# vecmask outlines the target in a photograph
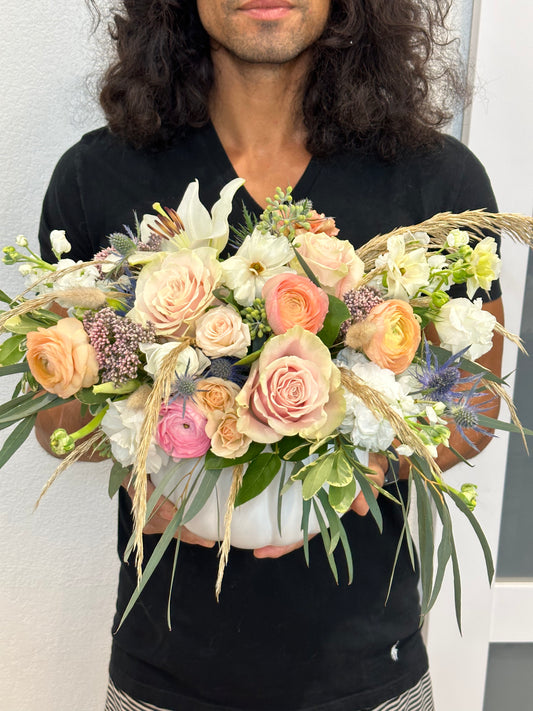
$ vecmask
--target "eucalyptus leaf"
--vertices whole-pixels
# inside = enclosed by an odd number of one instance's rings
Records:
[[[423,614],[427,613],[433,607],[441,588],[446,568],[450,559],[452,551],[453,531],[451,518],[446,503],[443,499],[441,493],[430,486],[429,490],[432,495],[436,509],[442,524],[441,540],[438,547],[437,556],[437,568],[432,595],[424,609]]]
[[[379,531],[383,532],[383,517],[378,503],[374,494],[374,488],[360,468],[366,470],[367,468],[357,463],[354,467],[353,472],[367,503],[368,503],[370,512],[377,524]]]
[[[532,436],[533,434],[533,430],[525,428],[521,428],[514,424],[515,423],[506,422],[483,415],[479,414],[477,416],[478,424],[489,429],[495,429],[504,431]]]
[[[282,496],[286,478],[286,471],[287,463],[283,462],[278,489],[277,512],[277,521],[278,531],[281,537],[282,533],[281,529],[282,515],[282,510],[283,496]]]
[[[6,365],[0,368],[0,377],[5,376],[24,373],[29,371],[29,364],[25,361],[21,363],[17,362],[10,365]]]
[[[46,392],[42,395],[37,396],[33,393],[29,393],[30,399],[18,404],[10,409],[7,413],[0,416],[0,425],[9,422],[13,422],[43,410],[49,409],[58,405],[71,401],[73,398],[63,399],[52,393]],[[21,400],[23,396],[6,404],[13,405],[13,403]]]
[[[172,629],[171,620],[171,607],[172,593],[177,565],[178,556],[180,547],[181,539],[181,531],[176,539],[175,550],[171,575],[171,579],[169,587],[169,591],[167,605],[167,623],[169,631],[173,630]]]
[[[454,598],[456,619],[459,631],[462,635],[462,608],[461,601],[462,595],[460,571],[457,554],[454,542],[452,541],[452,547],[451,554],[453,574],[454,590]]]
[[[423,607],[425,608],[431,598],[433,583],[433,558],[434,554],[433,521],[432,510],[428,498],[429,495],[426,490],[423,483],[422,478],[417,472],[412,473],[417,496],[417,513],[419,538],[420,560],[420,570],[423,598]]]
[[[481,375],[488,380],[499,383],[504,383],[505,379],[497,376],[487,369],[477,363],[466,358],[460,357],[458,364],[459,368],[473,375]],[[430,350],[437,358],[440,365],[446,362],[452,355],[452,352],[439,346],[430,345]]]
[[[25,441],[28,437],[32,430],[36,419],[36,413],[24,419],[20,422],[6,439],[0,451],[0,467],[1,469]]]
[[[316,286],[320,287],[319,281],[305,260],[299,252],[294,247],[294,252],[297,259],[305,274],[312,282]]]
[[[321,511],[315,499],[313,499],[313,505],[318,521],[324,545],[325,550],[330,567],[336,582],[338,585],[338,572],[335,560],[333,555],[330,551],[331,545],[331,540]]]
[[[330,536],[330,545],[328,553],[333,553],[340,539],[340,520],[338,515],[329,502],[327,493],[323,489],[318,492],[317,497],[321,504],[329,524]]]
[[[235,500],[235,508],[254,498],[267,488],[278,472],[281,466],[281,460],[277,454],[273,452],[265,452],[258,455],[248,466],[243,478],[242,483]]]
[[[188,507],[183,519],[183,524],[185,524],[198,514],[199,512],[204,506],[216,485],[221,473],[221,470],[206,469],[202,477],[197,491]]]
[[[125,478],[131,470],[130,467],[125,467],[119,463],[120,462],[115,461],[111,469],[109,478],[108,493],[111,500],[119,490],[122,483]]]
[[[308,567],[310,562],[309,549],[309,519],[311,507],[311,500],[302,500],[302,515],[301,526],[303,534],[303,544],[305,560]]]
[[[340,540],[343,547],[344,552],[347,566],[348,578],[348,584],[352,584],[353,580],[354,569],[353,564],[353,558],[350,546],[346,532],[341,520],[339,521],[340,527]]]
[[[145,567],[141,577],[126,607],[116,631],[118,632],[141,594],[156,568],[182,522],[183,512],[181,507],[169,523],[159,540]]]

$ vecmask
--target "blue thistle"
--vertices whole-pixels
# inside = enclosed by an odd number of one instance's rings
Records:
[[[448,416],[452,418],[455,424],[457,431],[466,442],[475,450],[479,451],[478,447],[471,440],[464,430],[471,430],[492,438],[496,435],[485,427],[479,424],[479,415],[491,408],[494,398],[486,400],[484,397],[485,393],[481,393],[477,388],[482,376],[480,375],[473,378],[477,382],[471,389],[460,394],[456,394],[456,399],[448,404],[444,416]],[[479,402],[479,397],[483,397],[483,401]]]
[[[205,377],[217,377],[234,382],[242,388],[248,377],[248,368],[245,366],[236,365],[238,358],[228,356],[214,359],[211,362],[210,368],[205,372]]]
[[[444,402],[449,402],[455,398],[458,394],[453,389],[460,383],[472,382],[478,380],[478,376],[463,376],[460,371],[459,364],[460,359],[468,349],[468,347],[451,356],[440,366],[437,356],[431,352],[428,342],[426,340],[425,345],[425,364],[415,372],[415,376],[422,387],[420,391],[424,398]]]

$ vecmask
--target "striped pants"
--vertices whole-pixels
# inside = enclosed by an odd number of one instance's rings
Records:
[[[427,672],[416,685],[399,696],[383,703],[369,711],[434,711],[434,707],[429,672]],[[166,711],[165,709],[146,703],[136,701],[123,692],[117,689],[110,679],[108,688],[105,711]]]

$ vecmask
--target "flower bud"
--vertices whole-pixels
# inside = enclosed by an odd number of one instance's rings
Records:
[[[50,445],[53,452],[57,455],[61,456],[68,453],[74,449],[75,445],[75,441],[71,435],[63,428],[59,428],[54,431],[50,439]]]

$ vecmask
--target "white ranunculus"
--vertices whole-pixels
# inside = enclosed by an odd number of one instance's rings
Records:
[[[294,255],[293,249],[286,237],[273,235],[269,233],[263,234],[256,228],[252,234],[246,237],[236,254],[222,263],[225,284],[234,291],[234,296],[237,302],[244,306],[250,306],[256,297],[260,297],[265,283],[269,278],[277,274],[285,272],[294,273],[294,270],[287,266]]]
[[[67,238],[64,230],[53,230],[50,234],[50,240],[53,252],[57,259],[59,259],[63,253],[67,253],[71,251],[71,245]]]
[[[442,347],[449,350],[454,354],[470,345],[470,347],[464,356],[472,360],[476,360],[491,349],[493,332],[496,321],[496,317],[487,311],[482,310],[482,302],[480,298],[472,302],[464,297],[451,300],[440,309],[439,318],[435,323],[436,328]]]
[[[155,379],[164,359],[169,353],[181,344],[172,341],[163,344],[153,343],[144,343],[139,345],[140,349],[146,356],[147,362],[143,369]],[[187,346],[181,353],[176,368],[176,375],[183,375],[186,371],[188,375],[199,374],[209,367],[210,361],[200,350]]]
[[[127,400],[119,400],[110,403],[109,408],[104,417],[101,424],[102,429],[110,440],[112,454],[119,463],[126,467],[134,464],[140,441],[140,434],[144,418],[144,409],[133,409],[128,407]],[[147,462],[147,473],[155,473],[168,462],[168,456],[153,440],[149,448]]]
[[[370,361],[362,354],[347,348],[340,352],[336,362],[339,366],[343,366],[348,368],[368,385],[381,394],[393,410],[401,416],[411,413],[415,406],[412,398],[408,397],[409,389],[408,381],[404,379],[397,380],[393,372],[382,368]],[[376,451],[385,450],[393,443],[395,432],[389,421],[384,417],[374,415],[370,409],[356,395],[345,389],[344,394],[346,402],[346,413],[343,421],[339,429],[343,432],[349,434],[350,438],[354,444],[369,451]]]
[[[388,298],[408,300],[414,297],[420,289],[428,285],[429,281],[430,270],[427,261],[425,248],[421,247],[410,251],[406,250],[405,236],[401,234],[390,237],[387,241],[387,253],[380,255],[376,260],[375,264],[378,269],[385,269],[388,288]],[[408,234],[412,241],[413,235]],[[420,243],[417,238],[415,242]]]

